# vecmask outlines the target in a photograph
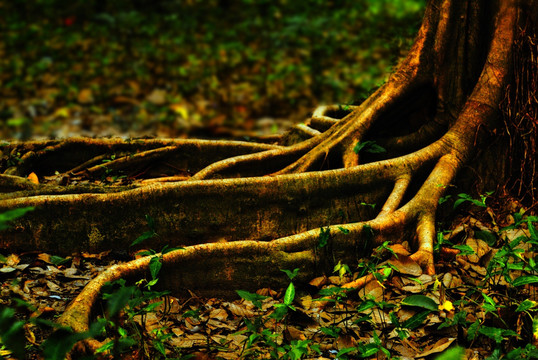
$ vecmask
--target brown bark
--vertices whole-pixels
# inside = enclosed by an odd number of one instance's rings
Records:
[[[24,177],[33,171],[43,178],[56,170],[63,173],[54,180],[72,185],[45,184],[36,185],[6,176],[0,177],[3,192],[0,211],[23,206],[36,206],[36,210],[19,220],[12,230],[0,234],[0,245],[4,247],[68,253],[75,251],[97,251],[110,248],[124,249],[145,230],[144,214],[154,218],[158,235],[148,245],[156,249],[166,245],[189,245],[185,250],[178,250],[165,255],[161,282],[177,293],[191,288],[204,294],[226,294],[233,290],[282,285],[278,269],[300,267],[303,278],[331,267],[335,259],[350,262],[367,254],[369,248],[385,240],[397,241],[410,240],[414,245],[413,257],[429,274],[434,272],[433,244],[435,236],[435,217],[439,200],[464,164],[470,160],[486,134],[490,136],[500,121],[500,104],[512,79],[514,44],[520,38],[524,22],[536,20],[537,5],[536,1],[465,1],[435,0],[428,3],[423,24],[408,55],[388,81],[365,101],[341,118],[330,117],[336,110],[330,107],[316,112],[308,124],[298,127],[274,145],[225,141],[171,140],[132,141],[80,139],[3,145],[2,153],[11,156],[3,174]],[[110,268],[95,279],[71,305],[59,321],[79,331],[87,329],[91,309],[104,282],[127,276],[142,277],[147,270],[148,258]],[[73,185],[77,181],[121,174],[129,176],[133,181],[123,187],[109,186],[106,191],[95,185]],[[388,149],[384,154],[354,153],[356,142],[374,140]],[[321,249],[317,247],[320,227],[331,225],[331,245]],[[102,160],[113,154],[117,156],[103,167]],[[367,204],[377,203],[375,213]],[[345,235],[338,227],[350,230]]]

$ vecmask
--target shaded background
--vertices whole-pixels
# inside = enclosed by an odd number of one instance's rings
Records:
[[[62,0],[0,1],[1,40],[0,45],[0,135],[4,138],[22,139],[79,135],[136,137],[145,135],[168,137],[188,136],[219,137],[248,133],[267,134],[284,131],[291,123],[304,121],[320,103],[357,104],[383,82],[392,68],[408,49],[420,24],[425,0],[345,0],[337,1],[315,0],[303,1],[281,0],[94,0],[82,1]]]

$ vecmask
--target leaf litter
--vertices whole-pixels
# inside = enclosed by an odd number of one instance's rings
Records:
[[[245,299],[233,300],[199,298],[194,294],[186,300],[167,295],[150,313],[134,316],[132,320],[143,331],[146,341],[152,341],[160,330],[169,335],[164,341],[164,351],[168,354],[193,354],[195,359],[269,358],[276,345],[285,354],[287,344],[297,344],[302,341],[319,349],[300,358],[311,359],[330,359],[340,352],[357,357],[359,348],[379,343],[378,349],[366,358],[386,358],[381,348],[402,359],[429,358],[455,344],[468,348],[468,358],[485,359],[495,346],[494,342],[480,341],[461,322],[487,324],[491,326],[498,314],[504,316],[503,321],[516,324],[522,340],[525,336],[522,314],[499,305],[494,311],[483,306],[490,298],[493,304],[502,304],[504,295],[498,286],[510,287],[504,274],[492,273],[488,267],[496,253],[501,250],[502,244],[477,238],[476,233],[483,232],[499,233],[492,225],[486,226],[471,216],[458,219],[451,232],[445,234],[444,241],[469,247],[471,252],[462,251],[453,256],[440,255],[436,263],[437,274],[433,276],[422,274],[418,265],[405,253],[406,244],[396,246],[397,250],[381,261],[378,265],[391,267],[391,273],[384,282],[374,279],[358,290],[348,289],[344,292],[338,292],[342,285],[361,276],[358,272],[341,276],[322,276],[315,278],[305,287],[299,287],[291,305],[296,311],[290,310],[282,319],[274,316],[277,306],[285,301],[283,291],[266,288],[257,290],[259,305]],[[38,318],[52,320],[63,312],[68,304],[81,291],[88,281],[106,268],[118,262],[114,253],[89,254],[83,253],[64,258],[37,252],[10,255],[2,258],[0,304],[17,308],[17,315],[23,319]],[[32,345],[28,358],[34,358],[38,352],[38,347],[51,333],[27,322],[25,329],[27,343]],[[517,299],[532,302],[537,301],[535,284],[531,282],[520,289]],[[520,238],[532,236],[524,226],[500,233],[510,243]],[[531,248],[523,242],[516,245],[522,258],[532,259]],[[134,358],[144,358],[143,353],[133,350]],[[513,278],[523,275],[523,270],[510,273]],[[487,281],[493,286],[485,286],[487,272],[491,275]],[[324,291],[334,294],[330,296],[319,295]]]

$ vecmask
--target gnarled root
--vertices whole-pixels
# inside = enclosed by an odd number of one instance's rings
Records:
[[[151,217],[153,230],[158,234],[143,245],[158,249],[166,245],[187,247],[164,255],[160,283],[177,294],[189,288],[205,295],[230,294],[233,290],[282,285],[279,269],[302,268],[300,281],[331,268],[335,260],[351,262],[368,253],[370,247],[386,240],[397,241],[407,240],[415,244],[411,257],[428,273],[435,272],[433,253],[436,211],[439,200],[461,167],[470,157],[480,129],[485,127],[495,118],[510,72],[511,46],[516,26],[519,2],[490,0],[467,2],[433,0],[428,5],[423,24],[412,50],[394,75],[367,100],[341,119],[328,117],[334,108],[321,109],[306,126],[299,126],[297,132],[305,141],[286,146],[286,139],[274,145],[241,142],[196,140],[101,140],[83,139],[3,145],[0,211],[32,205],[36,209],[14,223],[13,229],[0,233],[0,247],[15,249],[38,249],[62,254],[125,248],[146,229],[146,218]],[[87,330],[91,313],[104,283],[120,278],[139,277],[148,272],[149,257],[110,268],[93,280],[61,316],[60,322],[78,331]],[[376,141],[386,147],[386,153],[355,152],[358,141]],[[324,247],[319,244],[320,228],[330,226],[330,240]],[[39,184],[13,177],[26,175],[35,172],[43,182]],[[486,36],[475,26],[480,26],[493,33]],[[489,9],[495,16],[481,12],[482,7]],[[115,179],[123,176],[127,177],[118,184]],[[456,59],[469,59],[470,65]],[[167,179],[163,181],[147,181],[154,178]]]

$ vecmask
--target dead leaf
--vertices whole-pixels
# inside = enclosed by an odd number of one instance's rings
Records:
[[[29,174],[27,178],[33,183],[35,184],[39,184],[39,180],[37,175],[33,172]]]
[[[43,261],[43,262],[51,264],[49,263],[51,263],[50,259],[50,255],[46,253],[40,253],[37,257],[38,259]]]
[[[468,261],[475,264],[479,262],[482,257],[490,251],[490,247],[485,241],[478,239],[473,239],[471,238],[466,240],[466,245],[472,248],[474,252],[474,254],[468,255],[466,257]]]
[[[299,301],[302,307],[306,310],[310,309],[312,305],[312,297],[311,295],[307,295],[300,298]]]
[[[431,354],[438,353],[443,351],[447,348],[454,342],[455,338],[445,338],[447,339],[442,339],[438,341],[434,344],[430,346],[427,346],[423,352],[415,356],[417,358],[425,357]]]
[[[329,276],[328,279],[329,283],[332,284],[337,285],[341,285],[342,283],[342,278],[338,276]]]
[[[121,95],[117,95],[119,96],[114,97],[113,102],[116,104],[120,105],[124,105],[128,104],[129,105],[137,106],[141,103],[138,100],[133,98]]]
[[[188,119],[188,111],[185,105],[183,104],[171,104],[169,107],[173,112],[179,115],[184,119]]]
[[[399,255],[398,258],[393,258],[387,261],[389,264],[395,267],[398,272],[409,275],[414,276],[418,276],[422,275],[422,269],[418,263],[417,263],[408,256],[404,255]]]
[[[401,244],[393,244],[388,247],[399,257],[401,255],[409,256],[410,254],[410,252]]]
[[[14,267],[20,263],[20,259],[18,255],[14,254],[10,254],[6,259],[6,260],[5,264],[8,266]]]
[[[162,89],[154,89],[146,98],[147,101],[157,106],[161,106],[165,104],[166,104],[167,100],[166,97],[167,93],[166,90]]]
[[[306,338],[302,331],[293,326],[289,326],[285,329],[284,334],[284,338],[289,341],[296,340],[306,340]]]
[[[209,315],[209,318],[214,319],[221,321],[225,321],[228,317],[228,313],[223,309],[217,309],[219,308],[211,310],[211,311]]]
[[[384,292],[385,290],[377,280],[374,280],[369,282],[363,287],[365,288],[360,289],[358,293],[361,298],[361,299],[365,300],[372,299],[376,301],[380,301],[383,297]]]
[[[341,350],[347,348],[356,347],[357,345],[357,341],[351,335],[347,334],[340,334],[336,342],[336,346],[338,350]]]
[[[63,107],[56,109],[54,113],[53,112],[53,117],[58,118],[68,118],[70,115],[70,109],[67,107]]]
[[[256,315],[254,311],[248,309],[243,306],[238,305],[234,303],[225,303],[227,306],[230,312],[234,315],[242,317],[253,317]]]
[[[130,90],[132,94],[133,95],[137,96],[140,92],[140,87],[139,83],[133,80],[129,80],[128,82],[127,80],[127,85],[128,85]]]
[[[277,296],[277,292],[276,291],[271,289],[272,288],[263,288],[256,291],[256,294],[264,296],[273,297],[273,298]]]
[[[309,282],[309,284],[315,287],[320,288],[323,286],[328,284],[329,282],[327,277],[325,276],[320,276],[322,277],[317,277],[313,279]]]
[[[79,91],[77,98],[78,103],[85,105],[93,103],[94,101],[93,93],[91,89],[90,88],[86,88]]]

